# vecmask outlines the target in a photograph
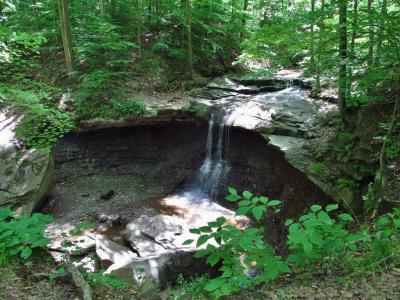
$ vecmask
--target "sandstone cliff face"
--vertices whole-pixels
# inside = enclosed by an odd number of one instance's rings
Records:
[[[19,118],[15,116],[8,116],[4,110],[0,115],[0,207],[5,206],[10,206],[19,213],[24,214],[30,214],[39,207],[46,196],[52,185],[54,165],[51,153],[47,150],[27,150],[18,148],[13,142],[15,138],[13,130],[18,122]]]

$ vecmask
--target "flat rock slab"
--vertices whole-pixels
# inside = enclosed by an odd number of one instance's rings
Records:
[[[227,121],[227,125],[235,126],[268,134],[307,138],[309,133],[312,132],[315,122],[319,116],[323,116],[328,112],[336,109],[336,105],[319,100],[311,99],[308,95],[309,92],[298,86],[290,86],[275,92],[262,92],[255,95],[240,95],[230,96],[218,99],[204,97],[197,101],[211,107],[229,112],[230,115]]]

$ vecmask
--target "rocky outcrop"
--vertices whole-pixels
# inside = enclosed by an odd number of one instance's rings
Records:
[[[52,155],[49,150],[28,150],[18,148],[14,143],[15,137],[13,131],[18,122],[19,118],[15,116],[9,116],[4,111],[0,113],[0,206],[10,206],[21,214],[30,214],[39,207],[50,189],[52,185],[54,166]]]

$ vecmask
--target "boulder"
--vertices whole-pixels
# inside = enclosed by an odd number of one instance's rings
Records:
[[[103,267],[107,266],[111,271],[127,264],[131,262],[138,255],[136,254],[128,248],[112,241],[108,239],[104,236],[100,234],[95,234],[95,241],[96,253]]]
[[[133,283],[141,285],[147,282],[152,282],[163,285],[167,282],[171,282],[177,279],[180,274],[192,274],[204,270],[206,267],[204,262],[193,259],[194,250],[181,250],[179,251],[170,251],[157,255],[141,258],[135,258],[123,265],[122,264],[118,265],[115,264],[106,270],[105,274],[112,274],[120,278],[131,280]]]
[[[13,116],[8,116],[4,111],[0,113],[0,207],[5,206],[11,206],[20,214],[30,214],[39,207],[49,191],[52,184],[54,169],[54,163],[50,150],[33,150],[20,149],[14,144],[15,136],[13,131],[20,118]]]
[[[182,234],[183,230],[182,225],[176,218],[170,216],[160,215],[153,217],[143,215],[134,221],[128,224],[125,230],[125,237],[131,244],[132,248],[139,252],[141,257],[165,252],[169,249],[179,248],[182,245],[176,243],[176,237]]]
[[[88,253],[95,249],[96,242],[94,238],[87,235],[79,235],[77,236],[62,237],[54,238],[48,246],[49,250],[54,250],[66,253],[73,256],[73,255],[78,256]]]

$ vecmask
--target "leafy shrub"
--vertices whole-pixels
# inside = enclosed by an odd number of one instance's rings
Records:
[[[53,217],[41,214],[34,214],[31,216],[15,216],[15,212],[8,207],[0,210],[0,263],[7,263],[8,259],[13,256],[18,256],[23,259],[27,259],[31,256],[33,249],[44,247],[49,243],[49,240],[43,236],[45,227],[45,224],[52,222]]]
[[[118,289],[125,288],[131,286],[132,284],[127,280],[120,279],[114,276],[110,275],[104,275],[105,270],[101,270],[97,272],[85,273],[84,274],[85,280],[90,283],[95,283],[109,288]]]
[[[347,187],[351,189],[356,189],[360,186],[359,185],[355,180],[347,178],[342,177],[337,180],[337,182],[338,186],[343,188]]]
[[[17,137],[23,139],[28,147],[37,148],[45,148],[50,146],[61,138],[67,133],[74,128],[74,120],[67,114],[41,104],[34,104],[27,108],[23,118],[15,130]]]
[[[143,103],[133,99],[129,99],[125,101],[115,99],[111,101],[112,106],[115,112],[116,117],[136,117],[144,115],[146,112],[146,105]]]
[[[273,248],[264,241],[264,228],[249,228],[244,230],[240,230],[235,226],[230,225],[225,217],[219,217],[215,221],[211,222],[206,226],[190,230],[191,233],[199,235],[196,244],[196,248],[208,243],[206,248],[198,251],[195,255],[196,258],[207,257],[206,261],[209,265],[214,266],[221,262],[220,272],[222,270],[222,275],[212,279],[205,285],[205,290],[209,292],[212,296],[217,298],[222,296],[231,294],[245,288],[249,288],[259,283],[275,279],[282,273],[289,272],[288,265],[279,257],[275,255]],[[239,209],[237,215],[251,214],[258,220],[271,208],[280,204],[280,201],[274,200],[270,200],[266,197],[253,197],[252,193],[246,191],[240,196],[235,189],[229,188],[229,195],[225,198],[229,201],[235,202],[239,201]],[[191,244],[194,240],[187,240],[184,244]]]
[[[377,234],[381,237],[389,239],[393,239],[394,238],[398,239],[400,236],[400,208],[395,208],[393,212],[387,214],[381,217],[377,220],[376,225]]]
[[[289,228],[287,244],[291,253],[288,257],[288,261],[297,265],[302,266],[312,263],[321,261],[326,258],[330,257],[337,258],[342,256],[348,251],[355,251],[357,248],[356,243],[360,238],[360,233],[352,234],[343,226],[348,222],[352,222],[353,218],[348,214],[339,214],[338,219],[330,217],[330,213],[338,209],[338,204],[326,205],[325,209],[318,205],[311,206],[311,212],[300,217],[297,223],[292,220],[287,220],[286,224]]]

